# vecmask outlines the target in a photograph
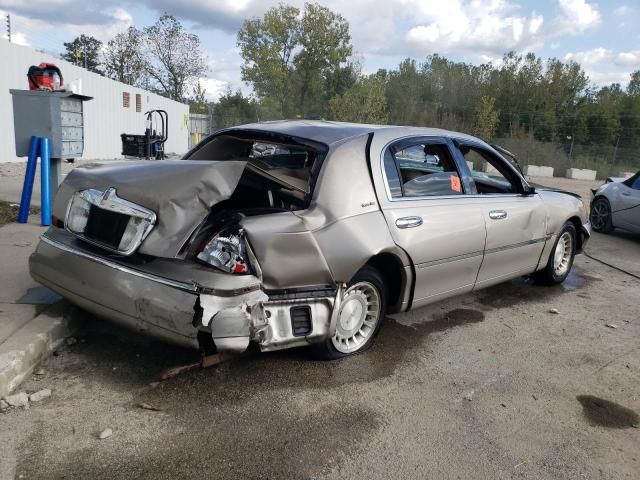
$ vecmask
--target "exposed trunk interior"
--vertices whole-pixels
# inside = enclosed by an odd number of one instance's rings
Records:
[[[188,154],[186,160],[247,161],[247,166],[236,189],[231,198],[215,206],[213,213],[228,210],[255,208],[294,210],[306,208],[309,202],[315,177],[326,152],[326,147],[319,144],[312,144],[304,140],[278,136],[263,132],[235,131],[219,134],[207,140]]]

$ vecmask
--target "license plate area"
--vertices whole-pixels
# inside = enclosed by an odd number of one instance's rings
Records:
[[[104,245],[112,249],[117,250],[119,246],[130,219],[130,216],[117,212],[102,209],[95,205],[91,205],[87,222],[84,232],[84,236],[89,239]]]

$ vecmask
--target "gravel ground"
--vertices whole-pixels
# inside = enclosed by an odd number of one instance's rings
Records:
[[[27,392],[51,388],[52,397],[25,410],[11,410],[0,417],[0,458],[22,478],[251,478],[256,479],[297,478],[636,478],[640,469],[638,417],[633,413],[640,411],[640,327],[637,303],[639,281],[582,257],[565,285],[551,288],[534,286],[525,278],[389,319],[371,351],[337,362],[314,361],[302,351],[255,355],[155,384],[161,369],[191,360],[192,353],[137,337],[103,322],[91,320],[74,345],[65,347],[43,365],[44,372],[22,385]],[[114,430],[111,437],[101,441],[97,435],[106,428]],[[142,403],[160,409],[155,411],[138,407]]]
[[[640,470],[640,419],[640,318],[638,306],[639,280],[581,255],[576,261],[573,273],[562,286],[541,287],[524,278],[389,318],[372,350],[334,363],[313,360],[304,350],[252,355],[212,368],[191,372],[158,384],[160,370],[191,361],[195,354],[132,334],[77,310],[88,322],[74,344],[63,347],[21,389],[28,392],[51,388],[52,396],[25,409],[11,409],[0,415],[0,478],[156,479],[193,478],[255,479],[411,478],[636,479]],[[600,255],[623,266],[627,258],[640,261],[640,237],[597,235]],[[109,427],[114,434],[101,440],[99,434]],[[615,239],[615,248],[605,248]]]

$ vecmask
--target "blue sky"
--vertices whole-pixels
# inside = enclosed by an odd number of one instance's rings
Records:
[[[534,52],[539,56],[575,60],[581,63],[594,84],[627,83],[630,72],[640,69],[640,0],[540,0],[318,0],[350,21],[353,47],[366,72],[395,66],[408,55],[419,60],[432,53],[439,53],[453,59],[475,63],[492,62],[497,65],[505,51]],[[0,13],[12,13],[13,41],[48,50],[60,51],[63,43],[82,33],[92,35],[104,41],[131,25],[140,27],[153,23],[162,12],[173,14],[200,37],[209,62],[210,71],[203,81],[210,98],[215,99],[227,88],[249,90],[240,79],[240,59],[235,43],[235,35],[243,19],[260,15],[278,0],[10,0],[0,0]],[[287,3],[302,7],[303,1],[292,0]]]

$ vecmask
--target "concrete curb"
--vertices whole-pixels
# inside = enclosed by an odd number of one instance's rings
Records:
[[[69,304],[63,301],[56,304],[31,320],[7,339],[0,347],[0,399],[8,394],[15,388],[30,374],[40,361],[47,357],[69,336],[73,335],[81,323],[77,315],[70,314]]]

